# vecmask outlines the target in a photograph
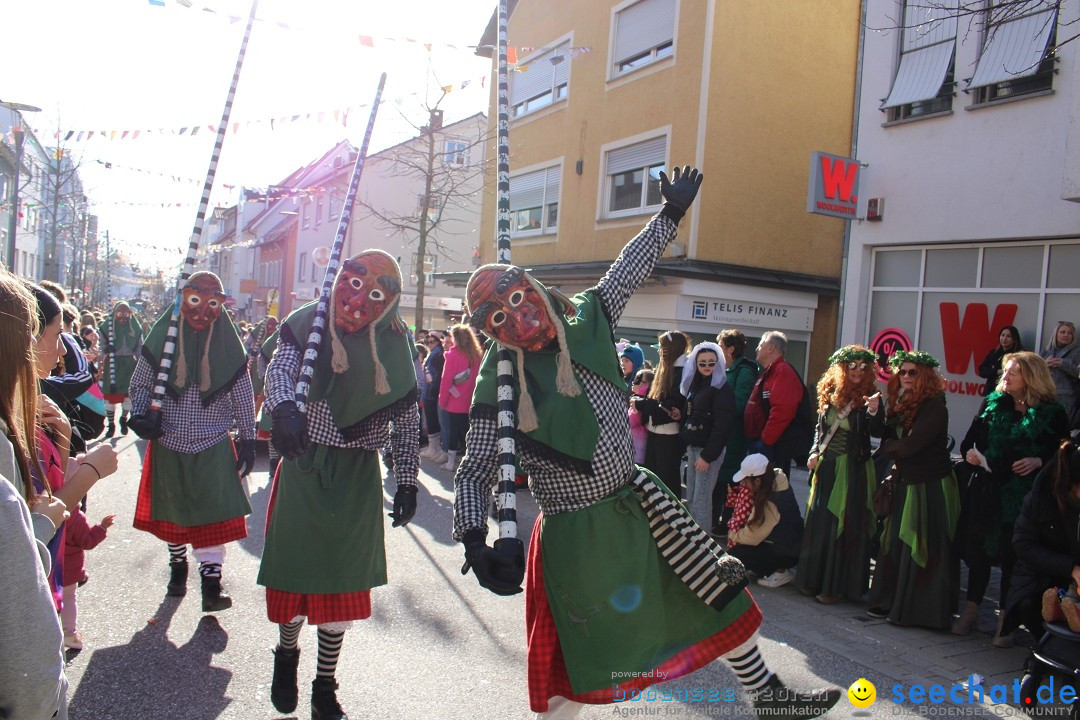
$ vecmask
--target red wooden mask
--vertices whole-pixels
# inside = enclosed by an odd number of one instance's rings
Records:
[[[347,333],[357,332],[379,319],[390,305],[398,299],[401,289],[400,272],[394,260],[384,252],[365,252],[343,262],[335,283],[332,300],[335,304],[335,325],[338,330]]]
[[[188,325],[198,332],[210,327],[219,317],[224,307],[225,295],[220,281],[215,274],[205,272],[200,272],[192,275],[183,291],[182,298],[181,313]]]

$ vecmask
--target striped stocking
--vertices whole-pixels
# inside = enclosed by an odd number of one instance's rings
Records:
[[[752,694],[764,687],[772,675],[765,663],[759,651],[755,637],[750,644],[745,643],[722,657],[728,664],[736,675],[744,690]]]
[[[279,647],[284,650],[297,650],[299,637],[303,624],[303,619],[292,622],[279,624]]]
[[[334,678],[344,636],[344,632],[330,632],[319,626],[318,631],[318,650],[316,679],[323,678],[330,679]]]
[[[199,571],[201,576],[207,578],[221,578],[221,563],[211,562],[200,562]]]
[[[187,559],[186,554],[186,545],[180,544],[175,544],[169,543],[168,547],[170,558],[169,562],[172,564],[186,563]]]

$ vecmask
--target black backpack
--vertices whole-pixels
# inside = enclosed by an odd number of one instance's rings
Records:
[[[803,388],[802,398],[798,406],[794,417],[789,425],[785,430],[777,444],[790,451],[790,455],[799,468],[806,465],[814,438],[817,415],[816,404],[800,374],[792,367]],[[767,421],[772,406],[764,396],[761,401],[763,411]]]

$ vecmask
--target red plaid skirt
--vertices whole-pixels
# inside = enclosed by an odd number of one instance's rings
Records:
[[[309,624],[314,625],[337,622],[368,619],[371,615],[370,590],[333,594],[298,594],[266,587],[267,616],[270,621],[276,623],[290,623],[296,616],[306,616]],[[275,503],[278,478],[275,474],[266,517],[266,526],[269,526]],[[280,464],[277,473],[281,472]]]
[[[221,522],[189,527],[185,527],[169,522],[152,519],[152,483],[151,460],[153,443],[147,446],[133,526],[137,529],[149,532],[165,542],[173,544],[189,544],[196,548],[209,547],[223,544],[247,537],[246,517],[241,516]]]
[[[641,690],[657,682],[657,678],[637,677],[606,689],[577,694],[573,693],[559,642],[556,626],[548,602],[544,584],[541,557],[540,528],[543,520],[541,515],[535,523],[531,537],[526,580],[526,616],[529,701],[533,712],[547,712],[550,698],[561,696],[580,703],[605,704],[614,702],[613,693],[617,688],[627,693],[631,690]],[[762,614],[755,602],[731,624],[719,632],[681,651],[657,667],[670,680],[684,676],[704,666],[750,639],[762,622]]]

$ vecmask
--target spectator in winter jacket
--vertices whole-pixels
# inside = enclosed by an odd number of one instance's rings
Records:
[[[648,433],[646,427],[647,418],[637,410],[635,404],[631,404],[628,410],[628,417],[634,446],[635,458],[635,463],[644,466]],[[642,397],[647,396],[654,378],[654,371],[641,368],[636,374],[631,386],[631,391],[635,396]]]
[[[787,339],[782,332],[770,331],[763,334],[757,349],[757,361],[762,370],[744,411],[744,430],[749,443],[748,452],[764,454],[775,466],[787,476],[794,451],[784,436],[795,417],[804,392],[802,382],[794,369],[785,359]]]
[[[626,381],[628,389],[633,389],[633,382],[636,377],[638,372],[644,366],[644,355],[641,349],[637,345],[631,344],[627,344],[620,350],[619,357],[623,376]]]
[[[733,429],[736,413],[734,392],[726,380],[723,350],[713,342],[703,342],[694,347],[683,370],[680,391],[688,399],[680,433],[687,446],[686,489],[686,503],[695,521],[704,528],[711,529],[714,517],[712,505],[712,497],[728,439]]]

